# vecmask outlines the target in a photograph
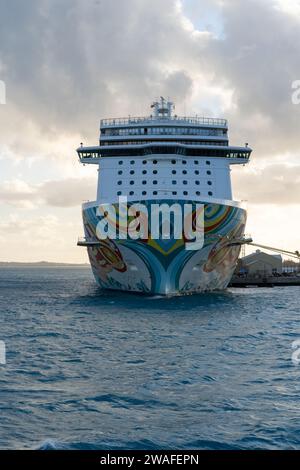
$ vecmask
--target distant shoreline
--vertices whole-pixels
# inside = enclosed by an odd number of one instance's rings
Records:
[[[18,268],[18,267],[22,268],[24,267],[41,268],[62,267],[60,268],[68,267],[89,268],[90,266],[89,264],[85,263],[78,264],[74,263],[66,263],[46,262],[42,261],[40,262],[0,262],[0,268],[9,268],[13,267]]]

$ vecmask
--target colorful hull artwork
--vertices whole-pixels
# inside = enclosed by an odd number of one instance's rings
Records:
[[[246,212],[243,208],[223,204],[203,202],[204,208],[204,243],[202,248],[197,250],[186,250],[184,236],[180,239],[153,239],[133,240],[129,238],[124,240],[114,239],[98,240],[96,234],[96,226],[100,219],[96,214],[97,204],[83,208],[83,219],[86,239],[92,241],[97,240],[99,245],[87,248],[94,276],[97,282],[102,288],[142,293],[150,295],[158,294],[163,295],[186,294],[225,289],[229,283],[236,265],[240,250],[240,245],[230,245],[230,240],[243,237],[246,221]],[[157,204],[162,203],[174,204],[175,200],[152,201],[140,201],[148,207],[153,203]],[[195,201],[175,201],[182,205],[186,203],[196,204]]]

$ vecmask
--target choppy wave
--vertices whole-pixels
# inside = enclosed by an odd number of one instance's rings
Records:
[[[299,417],[300,367],[292,357],[300,335],[298,298],[300,291],[299,287],[266,289],[237,289],[221,293],[165,298],[144,297],[98,290],[88,269],[19,268],[0,270],[0,339],[6,342],[7,364],[0,366],[0,405],[1,419],[0,448],[69,449],[262,449],[300,449]]]

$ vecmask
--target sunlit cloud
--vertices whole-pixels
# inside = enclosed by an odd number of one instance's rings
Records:
[[[282,234],[292,243],[297,222],[285,220],[286,227],[278,226],[275,210],[297,211],[300,204],[298,167],[300,107],[291,103],[291,82],[300,78],[298,45],[300,40],[300,2],[295,0],[163,0],[139,0],[86,2],[82,0],[48,0],[27,2],[16,0],[1,5],[0,32],[0,79],[5,82],[7,90],[6,104],[0,106],[0,202],[4,227],[13,211],[35,225],[39,221],[48,227],[43,232],[49,243],[35,250],[34,257],[54,259],[56,248],[63,257],[63,250],[52,244],[55,236],[60,239],[68,218],[68,241],[74,240],[81,232],[80,205],[82,200],[95,198],[97,173],[94,167],[80,166],[75,150],[80,143],[96,145],[99,137],[99,119],[107,117],[147,114],[152,100],[163,93],[175,101],[177,114],[201,114],[229,118],[230,143],[239,145],[248,142],[253,149],[253,158],[248,168],[233,169],[233,185],[235,197],[249,200],[249,225],[257,237],[269,229],[270,242]],[[258,218],[254,209],[264,204],[272,208],[265,229],[263,217]],[[19,250],[10,242],[9,249],[3,245],[0,258],[16,257]],[[85,259],[85,255],[73,249],[69,251],[64,241],[63,245],[68,259]],[[44,212],[51,214],[57,222],[46,221]],[[39,244],[36,236],[27,243]]]

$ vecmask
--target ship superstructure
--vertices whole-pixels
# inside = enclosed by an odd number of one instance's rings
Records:
[[[227,120],[197,117],[180,117],[175,114],[173,103],[162,98],[152,103],[150,116],[107,119],[101,120],[99,145],[91,147],[80,146],[77,150],[81,162],[85,164],[97,164],[99,172],[96,201],[83,204],[83,214],[85,237],[79,244],[87,246],[92,267],[96,279],[102,287],[141,292],[166,294],[196,292],[225,288],[229,282],[239,254],[240,245],[233,242],[243,237],[246,219],[246,213],[239,203],[232,200],[230,169],[231,164],[246,164],[252,151],[247,144],[238,147],[229,145]],[[99,218],[99,204],[117,204],[121,197],[127,197],[128,206],[138,202],[149,206],[160,203],[184,205],[188,202],[203,204],[205,229],[204,245],[200,250],[187,252],[183,239],[155,240],[149,235],[148,239],[138,240],[99,240],[96,229]]]

